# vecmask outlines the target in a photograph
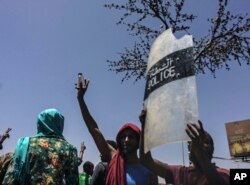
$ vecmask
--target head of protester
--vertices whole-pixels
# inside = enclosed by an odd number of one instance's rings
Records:
[[[92,176],[94,168],[94,164],[92,162],[88,161],[86,161],[83,165],[83,172],[79,174],[79,185],[90,185],[92,178]]]
[[[175,165],[171,165],[152,158],[151,152],[144,153],[144,130],[145,124],[146,112],[147,111],[143,110],[140,116],[140,120],[142,124],[142,130],[140,146],[140,157],[142,164],[151,170],[157,175],[165,179],[166,183],[170,184],[181,185],[213,185],[217,184],[224,185],[229,185],[229,171],[225,169],[218,167],[212,162],[212,158],[214,149],[213,139],[203,128],[201,121],[198,122],[198,124],[190,123],[187,124],[186,133],[190,137],[190,141],[188,142],[189,156],[191,162],[190,166]]]
[[[89,131],[93,138],[100,153],[105,159],[108,163],[107,173],[105,180],[105,185],[123,185],[127,184],[144,185],[157,184],[158,181],[156,176],[152,175],[150,171],[142,165],[141,166],[137,152],[139,144],[140,130],[135,124],[129,123],[124,124],[119,131],[116,138],[118,149],[116,149],[109,144],[100,130],[94,118],[90,113],[88,108],[85,102],[85,94],[87,90],[89,85],[89,81],[84,78],[80,78],[84,80],[80,81],[76,88],[78,90],[77,97],[81,112],[85,123]]]
[[[92,176],[94,168],[94,164],[92,162],[88,161],[86,161],[83,165],[83,171],[87,174],[91,176]]]
[[[132,154],[136,154],[138,147],[139,149],[140,132],[140,128],[135,125],[136,124],[130,123],[125,123],[120,129],[117,135],[116,139],[117,145],[118,143],[118,148],[121,152],[125,158]]]
[[[4,179],[3,184],[18,184],[22,185],[27,184],[62,184],[63,178],[64,176],[66,184],[78,184],[78,177],[77,152],[75,147],[68,143],[65,139],[63,135],[64,123],[64,117],[58,110],[54,108],[50,108],[43,111],[38,115],[37,122],[37,134],[33,136],[29,137],[20,138],[17,144],[16,149],[14,153],[13,160],[13,166],[8,168],[7,172]]]

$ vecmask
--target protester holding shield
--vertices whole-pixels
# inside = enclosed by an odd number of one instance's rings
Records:
[[[77,96],[83,118],[88,129],[94,140],[101,155],[106,158],[108,163],[109,163],[105,180],[105,184],[108,185],[154,185],[158,184],[158,180],[156,176],[151,173],[148,169],[141,165],[137,153],[138,147],[139,149],[140,129],[134,124],[128,123],[123,126],[118,133],[116,138],[118,149],[114,149],[111,145],[109,145],[103,135],[99,129],[97,124],[91,115],[84,100],[84,96],[87,90],[89,82],[84,78],[77,87],[78,91],[78,95]]]
[[[188,148],[190,152],[189,157],[191,162],[192,162],[191,166],[187,167],[179,165],[169,165],[165,163],[153,159],[150,151],[145,154],[144,151],[144,129],[145,123],[146,111],[142,111],[140,116],[140,120],[142,125],[142,130],[140,148],[140,157],[142,164],[151,170],[157,175],[165,179],[167,183],[178,185],[229,185],[229,171],[225,169],[220,168],[216,166],[211,162],[213,155],[214,148],[213,141],[212,137],[204,130],[201,122],[199,120],[199,126],[195,124],[187,124],[186,132],[191,140],[189,143]]]

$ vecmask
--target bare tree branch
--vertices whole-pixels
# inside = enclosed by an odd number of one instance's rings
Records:
[[[118,10],[123,13],[116,25],[125,25],[130,35],[136,37],[137,42],[135,42],[133,47],[127,48],[122,52],[118,52],[119,58],[118,60],[106,60],[109,64],[109,70],[118,73],[125,73],[124,77],[122,78],[122,82],[129,79],[134,78],[135,82],[143,78],[145,74],[150,47],[153,42],[160,33],[169,28],[171,28],[174,33],[181,32],[189,34],[191,25],[197,17],[195,14],[184,12],[185,0],[129,0],[123,4],[116,4],[112,3],[103,5],[107,8]],[[194,58],[197,74],[204,73],[208,69],[214,77],[217,70],[223,68],[230,70],[230,66],[231,62],[238,62],[239,65],[245,64],[250,65],[250,40],[249,35],[250,23],[250,19],[247,14],[243,15],[241,14],[233,15],[227,8],[228,4],[228,0],[218,0],[218,9],[215,18],[208,18],[207,20],[210,27],[206,34],[197,40],[194,37]],[[153,20],[160,25],[158,29],[147,23]],[[133,17],[132,21],[131,23],[131,17]]]

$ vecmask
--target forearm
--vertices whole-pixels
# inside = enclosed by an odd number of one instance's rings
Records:
[[[81,150],[78,158],[78,165],[79,167],[82,163],[83,156],[83,152]]]
[[[169,170],[168,165],[152,158],[151,152],[149,151],[146,153],[144,153],[144,126],[143,124],[142,129],[140,143],[140,160],[142,164],[154,173],[154,174],[163,178],[165,178],[170,175],[171,175],[171,171]]]
[[[146,153],[144,151],[144,141],[145,123],[143,123],[142,126],[141,134],[140,143],[139,154],[140,152],[140,160],[142,164],[148,168],[154,165],[154,161],[151,155],[151,152],[150,151]]]
[[[83,153],[85,152],[81,151],[80,152],[79,157],[82,161],[83,157]]]
[[[90,132],[94,131],[92,130],[99,127],[98,126],[97,124],[91,115],[85,102],[84,99],[80,98],[78,98],[78,101],[82,115],[83,118],[86,124],[86,125]]]
[[[219,184],[222,185],[229,185],[229,178],[228,176],[228,181],[224,179],[224,177],[217,171],[216,166],[212,163],[211,162],[208,158],[204,157],[202,157],[198,160],[202,162],[199,163],[202,170],[207,179],[209,185]]]
[[[4,136],[0,136],[0,142],[1,146],[4,140]]]
[[[102,155],[107,155],[108,158],[111,158],[112,152],[109,148],[109,147],[103,135],[100,131],[97,124],[91,115],[84,100],[85,99],[79,99],[78,97],[78,100],[82,115],[86,125],[90,133],[94,140],[99,151]]]

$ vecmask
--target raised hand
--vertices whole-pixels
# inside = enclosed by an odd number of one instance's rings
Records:
[[[78,99],[83,99],[84,96],[87,90],[89,84],[89,80],[85,79],[83,79],[83,80],[79,82],[79,85],[75,84],[77,86],[75,87],[78,91],[77,96]]]
[[[203,128],[202,123],[203,122],[199,121],[199,125],[191,123],[187,125],[186,133],[187,133],[191,140],[191,141],[189,144],[189,148],[192,158],[192,160],[196,160],[191,162],[194,162],[203,163],[201,162],[205,159],[211,160],[209,159],[212,157],[213,147],[211,141],[208,136],[208,135],[204,129]],[[196,158],[193,158],[194,157]]]
[[[83,141],[81,144],[80,152],[85,152],[83,151],[87,148],[86,147],[84,143]]]
[[[9,128],[5,131],[5,132],[0,139],[0,144],[2,144],[3,143],[5,139],[10,137],[9,132],[13,129]]]
[[[202,125],[201,121],[199,121],[199,127],[197,124],[191,123],[187,124],[187,127],[186,132],[192,141],[197,143],[198,142],[202,141],[203,137],[204,139],[205,133],[205,132]]]

